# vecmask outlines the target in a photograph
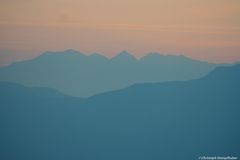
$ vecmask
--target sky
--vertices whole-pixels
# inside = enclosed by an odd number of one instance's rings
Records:
[[[33,58],[46,51],[60,51],[70,49],[74,49],[89,54],[96,52],[101,53],[107,56],[111,57],[124,50],[126,50],[138,57],[150,52],[157,52],[165,54],[182,54],[197,59],[220,63],[225,62],[234,62],[240,60],[240,0],[0,0],[0,66],[6,65],[15,61]]]

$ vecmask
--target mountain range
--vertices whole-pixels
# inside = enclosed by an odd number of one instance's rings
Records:
[[[100,54],[94,54],[87,56],[75,50],[68,50],[61,52],[47,52],[33,59],[14,63],[6,67],[0,69],[0,81],[19,83],[26,86],[37,87],[44,87],[56,89],[65,94],[80,97],[89,97],[101,93],[125,88],[137,83],[150,83],[172,81],[181,81],[195,79],[202,77],[214,69],[214,68],[224,64],[215,64],[191,59],[182,55],[163,55],[156,53],[151,53],[139,59],[136,58],[126,51],[120,53],[111,59],[107,58]]]
[[[70,97],[52,89],[35,87],[25,87],[21,85],[7,82],[0,82],[0,159],[19,160],[50,160],[54,159],[63,160],[67,159],[72,160],[134,160],[132,159],[144,160],[148,159],[155,160],[163,159],[168,160],[178,159],[179,160],[190,160],[197,159],[201,156],[232,156],[239,157],[240,139],[240,120],[239,116],[240,112],[240,65],[236,65],[225,67],[218,67],[202,78],[193,80],[172,82],[135,84],[128,88],[97,95],[87,98]]]

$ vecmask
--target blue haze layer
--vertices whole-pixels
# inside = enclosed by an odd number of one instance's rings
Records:
[[[12,82],[21,84],[27,86],[31,86],[44,87],[56,89],[67,95],[82,97],[87,97],[109,91],[125,88],[137,83],[149,83],[171,81],[178,81],[189,80],[199,78],[205,75],[214,69],[219,64],[214,64],[190,59],[184,56],[174,56],[170,55],[166,56],[155,53],[148,54],[147,56],[137,59],[127,52],[125,51],[110,59],[109,59],[99,54],[95,54],[88,56],[73,50],[67,50],[63,52],[47,52],[36,58],[28,61],[19,62],[0,69],[0,81]]]

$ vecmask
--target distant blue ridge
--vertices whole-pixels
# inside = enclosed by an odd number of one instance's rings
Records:
[[[200,78],[204,76],[218,66],[225,65],[223,64],[214,64],[206,62],[194,60],[184,56],[166,55],[161,55],[157,53],[151,53],[139,59],[136,58],[126,51],[122,52],[110,59],[96,53],[92,55],[88,56],[72,49],[61,52],[46,52],[39,56],[31,60],[24,61],[15,63],[6,67],[0,69],[0,81],[13,82],[28,86],[44,87],[56,89],[65,94],[80,97],[89,97],[101,93],[125,88],[137,83],[151,83],[171,81],[182,81]]]

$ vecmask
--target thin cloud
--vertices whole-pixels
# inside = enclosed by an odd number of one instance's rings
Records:
[[[149,25],[129,24],[86,24],[79,22],[75,21],[77,22],[69,22],[65,23],[55,22],[43,22],[45,23],[37,22],[0,22],[0,26],[11,26],[32,27],[39,27],[37,28],[44,27],[53,27],[68,28],[66,27],[73,28],[77,28],[82,29],[86,28],[88,29],[119,30],[123,30],[151,32],[168,32],[183,33],[187,33],[208,34],[229,34],[240,35],[240,29],[236,27],[225,27],[205,26],[169,26]]]

